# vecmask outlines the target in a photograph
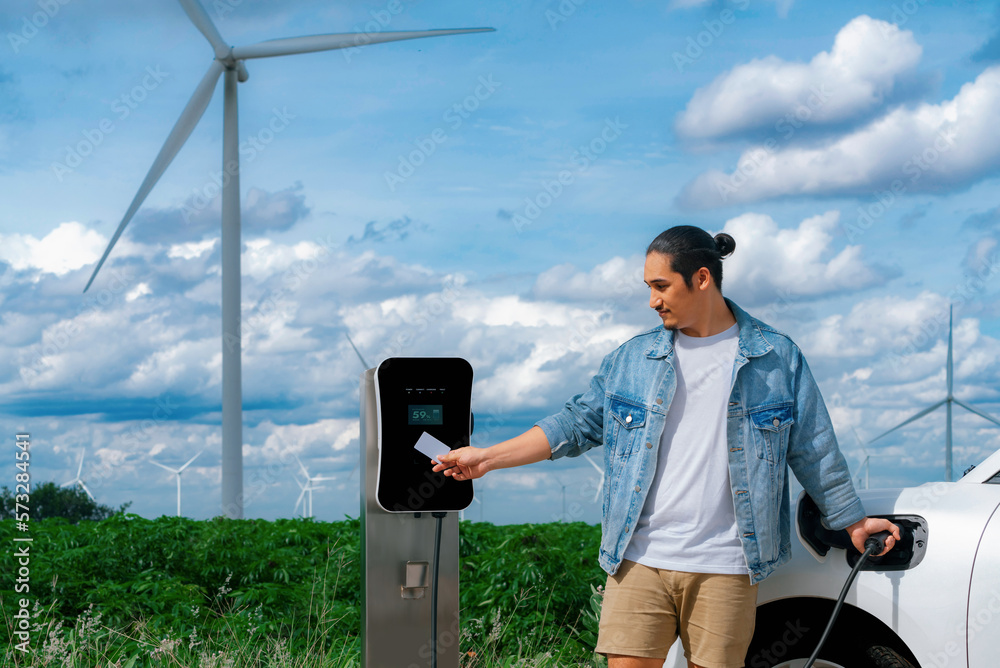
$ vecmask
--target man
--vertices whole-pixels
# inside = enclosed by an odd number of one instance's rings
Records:
[[[492,470],[578,454],[603,443],[606,474],[599,562],[608,574],[597,651],[607,656],[609,668],[658,668],[679,634],[689,668],[741,668],[753,634],[758,583],[791,557],[788,466],[823,513],[825,524],[832,529],[846,528],[860,553],[869,534],[890,529],[884,555],[900,537],[898,527],[882,518],[866,518],[835,436],[823,400],[801,352],[787,336],[751,316],[721,294],[722,260],[736,248],[729,234],[710,235],[697,227],[678,226],[661,233],[648,247],[643,277],[650,290],[650,306],[660,315],[662,325],[628,340],[605,358],[588,391],[572,398],[560,412],[544,419],[522,435],[488,448],[463,447],[441,457],[433,469],[461,480],[477,478]]]

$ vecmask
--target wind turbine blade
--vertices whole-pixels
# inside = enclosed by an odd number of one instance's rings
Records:
[[[175,474],[179,473],[179,471],[175,469],[166,466],[160,463],[153,460],[149,460],[152,464],[156,465],[170,472]]]
[[[877,436],[869,441],[869,444],[873,443],[877,440],[898,429],[924,416],[946,403],[946,399],[938,402],[922,410],[888,430]]]
[[[293,454],[293,455],[298,463],[306,478],[308,483],[311,479],[308,471],[304,466],[300,459],[299,459],[297,455]]]
[[[214,61],[202,79],[166,140],[114,234],[108,246],[100,259],[84,289],[87,291],[125,228],[195,128],[210,103],[216,83],[224,68],[220,61]]]
[[[365,360],[354,343],[349,335],[345,331],[345,336],[361,362],[365,370],[371,368]]]
[[[60,485],[60,487],[66,487],[70,485],[74,484],[79,481],[79,477],[75,479],[67,482]]]
[[[229,54],[230,46],[226,44],[218,30],[198,0],[178,0],[188,16],[197,29],[204,35],[211,45],[217,58],[223,59]]]
[[[978,415],[983,418],[1000,426],[1000,420],[982,411],[981,411],[966,403],[957,399],[953,399],[954,402],[969,411]]]
[[[365,46],[372,44],[420,38],[495,31],[495,28],[471,28],[467,29],[448,29],[417,31],[403,31],[375,33],[343,33],[305,36],[270,40],[247,46],[233,47],[231,54],[237,60],[280,56]]]
[[[358,471],[359,469],[360,463],[359,461],[352,470],[348,478],[349,480],[352,476],[353,478],[354,473]]]
[[[78,469],[77,478],[78,479],[80,478],[82,471],[82,466],[84,461],[85,455],[85,450],[84,450],[81,455],[81,456]]]
[[[303,487],[293,509],[293,513],[296,512],[304,497],[307,491],[307,487]]]
[[[599,473],[603,476],[606,472],[599,466],[598,466],[588,454],[584,453],[584,456],[587,460],[597,471]]]
[[[602,476],[597,490],[595,494],[594,501],[595,503],[599,499],[603,490],[604,482],[604,477]]]
[[[85,492],[92,500],[96,502],[96,498],[94,496],[87,487],[81,479],[79,483]]]
[[[204,450],[200,451],[184,464],[177,472],[178,474],[184,470],[199,456],[203,453]]]

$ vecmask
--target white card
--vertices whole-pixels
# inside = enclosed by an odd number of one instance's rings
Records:
[[[417,450],[436,462],[440,463],[439,457],[443,454],[450,452],[451,448],[438,439],[432,436],[428,432],[423,432],[414,446]]]

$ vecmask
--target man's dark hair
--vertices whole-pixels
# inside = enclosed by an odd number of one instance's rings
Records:
[[[669,256],[671,260],[671,270],[682,275],[688,288],[692,288],[692,275],[702,267],[708,268],[717,287],[721,290],[723,274],[721,260],[729,255],[735,250],[736,242],[728,233],[718,233],[714,238],[701,228],[688,225],[680,225],[666,230],[657,236],[647,248],[646,255],[654,252]]]

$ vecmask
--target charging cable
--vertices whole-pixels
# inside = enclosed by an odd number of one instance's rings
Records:
[[[438,590],[439,562],[441,541],[442,523],[443,519],[447,514],[446,512],[436,511],[431,514],[436,520],[435,531],[432,579],[432,599],[431,603],[432,607],[432,667],[437,668],[438,662],[438,635],[437,631],[438,617]]]
[[[857,574],[870,555],[881,553],[885,548],[885,540],[892,533],[888,531],[882,531],[870,536],[865,542],[865,551],[858,560],[847,580],[837,601],[830,619],[815,649],[803,668],[811,668],[816,660],[821,649],[830,633],[848,592]]]

